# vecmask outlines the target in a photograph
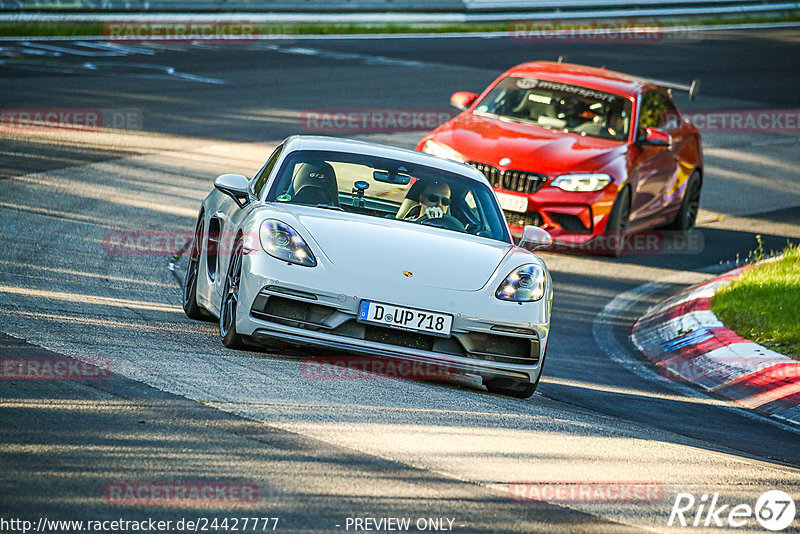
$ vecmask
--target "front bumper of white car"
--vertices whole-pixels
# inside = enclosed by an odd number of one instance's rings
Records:
[[[494,286],[477,291],[463,291],[385,283],[385,277],[332,277],[330,271],[323,277],[313,269],[277,261],[264,254],[255,253],[244,257],[236,331],[258,341],[309,346],[359,355],[388,357],[445,366],[457,373],[474,374],[486,379],[499,378],[535,382],[541,374],[549,329],[550,290],[542,300],[523,304],[498,300],[494,296]],[[447,313],[453,316],[451,337],[440,337],[358,322],[359,305],[363,299]]]

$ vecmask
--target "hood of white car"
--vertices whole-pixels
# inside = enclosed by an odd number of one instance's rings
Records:
[[[455,232],[407,222],[314,209],[294,213],[305,229],[296,228],[308,240],[313,240],[337,270],[351,273],[355,277],[370,277],[377,276],[386,281],[397,279],[411,288],[425,286],[469,291],[482,289],[510,249],[511,245]]]

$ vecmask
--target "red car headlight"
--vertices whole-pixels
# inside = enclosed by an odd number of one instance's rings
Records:
[[[425,142],[421,151],[444,159],[448,159],[464,163],[465,161],[464,157],[454,149],[440,142],[435,141],[431,139]]]
[[[610,175],[599,173],[591,173],[589,174],[567,174],[559,176],[552,181],[551,185],[559,188],[565,191],[576,192],[589,192],[601,190],[612,181]]]

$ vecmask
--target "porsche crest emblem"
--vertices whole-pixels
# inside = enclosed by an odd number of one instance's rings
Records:
[[[410,271],[403,271],[403,273],[407,278],[413,277],[413,273]]]

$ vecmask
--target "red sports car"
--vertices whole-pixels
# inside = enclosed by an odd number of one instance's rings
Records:
[[[686,90],[693,97],[697,87],[648,80],[599,68],[556,62],[535,62],[518,65],[504,73],[480,95],[460,91],[451,96],[451,104],[464,111],[422,138],[416,150],[467,163],[483,172],[494,188],[514,234],[519,235],[526,224],[544,227],[563,246],[619,253],[624,245],[620,235],[662,225],[685,232],[694,226],[698,211],[703,175],[701,140],[697,129],[681,116],[672,100],[672,89]]]

